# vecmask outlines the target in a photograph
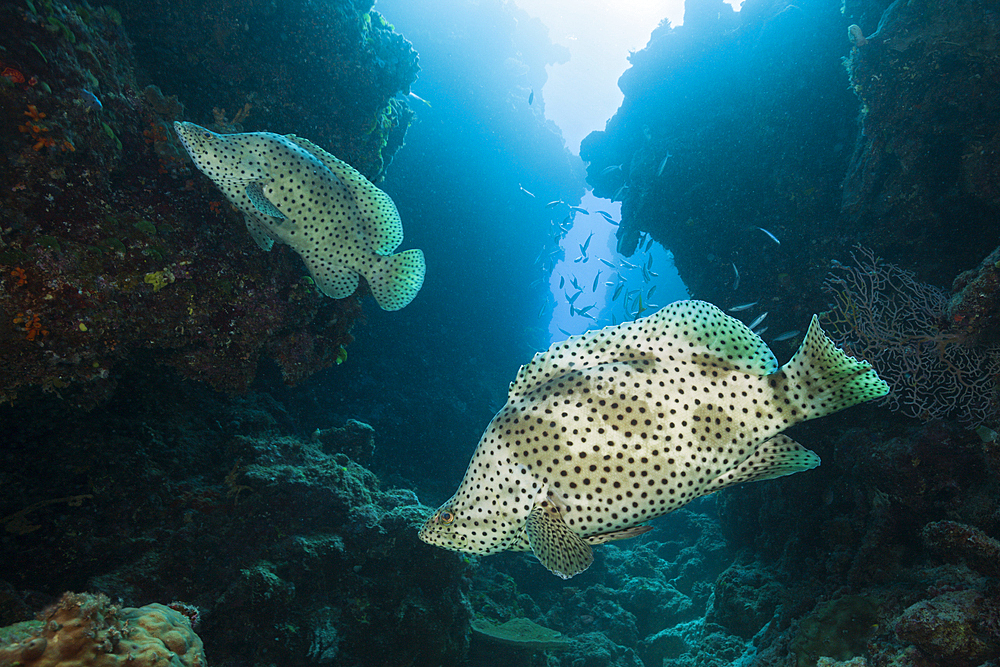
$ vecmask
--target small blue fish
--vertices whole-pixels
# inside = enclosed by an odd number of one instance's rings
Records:
[[[657,173],[657,177],[661,176],[668,160],[672,155],[668,152],[662,160],[659,166]]]
[[[598,213],[604,217],[608,222],[614,222],[612,217],[608,212],[600,210],[596,212]]]
[[[752,330],[756,327],[762,323],[768,314],[768,312],[764,312],[751,323],[748,327]]]
[[[615,268],[615,265],[611,262],[607,260],[602,258],[598,258],[599,260],[607,266],[611,268]]]
[[[559,289],[561,289],[564,287],[565,283],[565,278],[563,275],[561,278],[560,276]]]
[[[778,335],[770,342],[779,342],[787,340],[794,338],[800,334],[799,330],[791,330]]]
[[[573,304],[578,297],[582,294],[582,290],[578,292],[577,292],[571,297],[568,295],[566,295],[567,301],[571,304]]]
[[[586,252],[589,247],[591,240],[593,236],[593,232],[591,232],[587,238],[584,244],[581,245],[581,251],[585,254],[587,253]]]
[[[739,312],[747,310],[755,306],[759,302],[755,301],[752,302],[741,304],[733,307],[729,309],[729,312]]]
[[[761,231],[771,239],[775,243],[780,246],[780,240],[772,233],[768,230],[758,226],[757,229]]]
[[[623,290],[625,283],[620,283],[615,290],[612,297],[612,301],[617,300],[621,294]]]
[[[533,103],[534,97],[534,92],[532,88],[528,98],[528,102],[529,106]]]
[[[79,95],[87,111],[87,112],[94,111],[101,111],[103,108],[101,101],[97,98],[95,94],[84,88],[78,89]]]
[[[592,292],[596,292],[601,272],[600,268],[595,277],[592,288]]]

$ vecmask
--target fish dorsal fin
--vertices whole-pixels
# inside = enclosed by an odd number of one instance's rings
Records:
[[[820,457],[785,435],[779,434],[763,443],[738,467],[712,480],[706,490],[705,494],[714,492],[727,487],[747,482],[772,479],[819,467]]]
[[[276,218],[282,221],[286,220],[286,216],[268,199],[264,193],[261,183],[256,181],[248,184],[245,189],[245,193],[254,207],[259,213]]]
[[[362,221],[373,251],[383,255],[391,253],[403,242],[403,228],[397,209],[389,196],[374,185],[357,170],[308,140],[292,135],[286,135],[287,139],[315,157],[331,170],[352,194],[362,217]]]
[[[522,367],[510,388],[508,400],[516,399],[569,372],[606,363],[631,362],[654,359],[667,363],[672,359],[694,359],[717,368],[764,376],[778,370],[777,360],[762,340],[741,322],[727,315],[712,304],[695,300],[674,302],[646,318],[573,336],[544,352],[536,354],[532,361]]]
[[[563,520],[558,508],[549,499],[543,499],[536,504],[529,514],[525,526],[525,530],[531,549],[543,566],[563,579],[567,579],[587,569],[593,561],[592,549],[580,536],[573,532]]]

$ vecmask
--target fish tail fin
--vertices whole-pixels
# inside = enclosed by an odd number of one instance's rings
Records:
[[[399,310],[410,303],[422,286],[426,268],[423,252],[418,249],[413,249],[389,256],[373,255],[374,261],[369,262],[361,271],[368,282],[376,302],[383,309],[389,311]]]
[[[849,356],[836,346],[825,334],[814,314],[802,345],[792,358],[781,370],[786,379],[785,393],[792,405],[803,408],[805,420],[821,417],[869,400],[885,396],[891,390],[869,364]]]

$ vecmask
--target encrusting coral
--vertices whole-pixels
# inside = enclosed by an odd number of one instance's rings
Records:
[[[203,667],[207,665],[201,640],[194,632],[186,615],[169,607],[156,603],[137,608],[122,608],[111,604],[106,595],[65,593],[57,604],[42,612],[36,621],[19,624],[3,631],[4,644],[0,649],[0,665],[26,667],[108,667],[119,664],[123,660],[134,667],[152,667],[158,665],[173,667]]]

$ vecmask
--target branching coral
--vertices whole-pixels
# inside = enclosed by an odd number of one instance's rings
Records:
[[[891,408],[920,419],[954,417],[972,426],[996,419],[997,376],[1000,370],[996,349],[968,346],[963,336],[946,328],[947,291],[917,281],[913,273],[883,262],[868,250],[859,248],[852,256],[855,266],[847,266],[837,263],[825,283],[825,289],[833,295],[834,306],[821,316],[822,324],[831,337],[850,354],[868,361],[893,389],[885,399]]]

